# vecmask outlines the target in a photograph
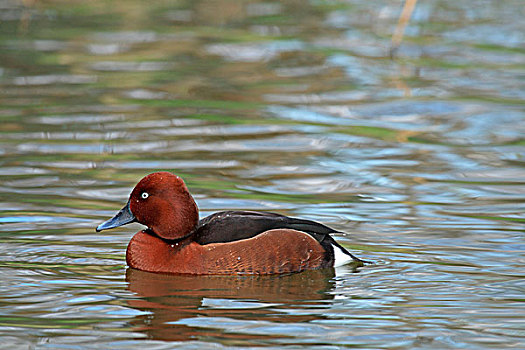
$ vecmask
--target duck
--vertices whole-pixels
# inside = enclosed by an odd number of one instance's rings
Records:
[[[290,217],[276,213],[241,210],[221,211],[200,219],[197,205],[182,178],[169,172],[154,172],[141,179],[131,192],[127,203],[115,216],[99,225],[95,230],[98,232],[137,222],[147,227],[131,237],[126,252],[126,263],[131,268],[156,273],[202,275],[260,275],[283,274],[334,267],[352,262],[362,267],[366,261],[359,259],[338,243],[330,234],[341,232],[314,221]]]

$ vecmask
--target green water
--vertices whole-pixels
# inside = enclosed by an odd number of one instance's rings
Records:
[[[524,264],[525,130],[525,9],[521,1],[458,2],[444,1],[418,2],[396,55],[391,57],[391,38],[402,8],[402,1],[302,1],[280,2],[222,1],[88,1],[0,1],[0,317],[0,347],[10,349],[109,349],[234,348],[485,349],[525,348]],[[266,210],[320,221],[346,233],[335,238],[359,257],[376,263],[356,270],[347,267],[283,276],[249,277],[162,276],[126,269],[125,249],[138,224],[96,234],[94,228],[121,208],[138,179],[156,170],[169,170],[184,177],[204,216],[222,209]]]

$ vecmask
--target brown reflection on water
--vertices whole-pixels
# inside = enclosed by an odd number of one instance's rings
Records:
[[[126,280],[129,284],[128,289],[140,297],[128,302],[130,307],[149,313],[137,317],[130,322],[135,331],[145,333],[150,339],[177,341],[191,340],[201,336],[225,338],[224,330],[220,329],[192,327],[176,323],[182,319],[201,316],[208,317],[226,317],[243,320],[269,321],[279,323],[304,322],[319,319],[319,315],[314,313],[303,313],[289,314],[278,310],[282,308],[301,309],[323,304],[324,301],[333,299],[333,295],[327,293],[335,288],[333,280],[335,274],[334,269],[313,270],[295,274],[263,276],[200,276],[156,274],[128,268],[126,272]],[[269,336],[242,334],[242,340],[266,338]],[[226,337],[237,338],[237,334],[230,334]]]

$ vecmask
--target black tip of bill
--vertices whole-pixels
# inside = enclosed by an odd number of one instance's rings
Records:
[[[102,223],[96,228],[96,232],[100,232],[100,231],[114,228],[130,223],[137,221],[135,217],[132,213],[129,207],[129,201],[114,217]]]

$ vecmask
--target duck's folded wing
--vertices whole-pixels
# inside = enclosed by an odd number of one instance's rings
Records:
[[[329,227],[313,221],[294,218],[274,213],[264,212],[240,211],[223,211],[211,215],[200,220],[194,232],[194,240],[201,244],[220,243],[230,242],[253,237],[261,233],[272,229],[283,228],[287,228],[309,233],[320,242],[325,239],[328,234],[337,232]]]

